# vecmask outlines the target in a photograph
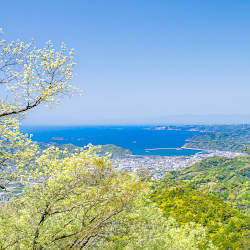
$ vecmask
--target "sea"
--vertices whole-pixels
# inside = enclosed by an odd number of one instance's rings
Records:
[[[199,133],[198,131],[168,130],[158,130],[152,127],[142,126],[88,126],[90,127],[82,126],[25,126],[21,128],[24,133],[33,134],[32,139],[35,141],[47,143],[69,144],[70,143],[77,146],[85,146],[89,144],[96,145],[113,144],[129,150],[135,155],[148,155],[171,156],[191,156],[200,151],[199,150],[185,149],[180,149],[185,143],[187,139]]]

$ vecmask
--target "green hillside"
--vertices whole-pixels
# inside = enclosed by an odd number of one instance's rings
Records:
[[[215,149],[223,151],[227,151],[244,152],[245,150],[245,146],[250,146],[250,128],[247,124],[246,126],[220,126],[217,128],[212,127],[202,128],[206,130],[198,130],[207,132],[199,134],[193,136],[193,137],[189,138],[188,142],[183,147],[192,148],[198,148],[202,149],[215,150]],[[196,130],[201,129],[200,127]]]
[[[158,189],[154,194],[152,198],[158,205],[167,219],[168,218],[173,216],[180,225],[187,225],[190,223],[196,223],[201,225],[206,228],[209,238],[218,249],[247,249],[248,245],[247,237],[249,232],[248,229],[250,225],[249,217],[241,213],[215,196],[195,190],[190,187],[185,187],[180,186],[167,189]]]
[[[108,144],[104,145],[99,145],[101,146],[100,148],[96,150],[98,154],[102,156],[106,154],[106,153],[110,153],[111,154],[111,158],[119,158],[128,157],[128,156],[133,153],[127,149],[111,144]],[[47,143],[37,142],[37,143],[42,150],[43,150],[49,147],[53,146],[57,147],[62,150],[66,149],[70,152],[74,152],[83,147],[79,147],[72,144],[65,144],[51,143]]]
[[[158,182],[154,187],[154,192],[152,198],[158,205],[166,217],[174,217],[178,223],[186,225],[188,223],[193,222],[202,225],[207,229],[208,235],[214,245],[220,249],[248,249],[248,243],[247,238],[249,234],[249,186],[250,160],[249,156],[234,157],[236,158],[216,157],[210,158],[194,164],[180,171],[171,171],[165,176],[164,180]]]
[[[220,157],[216,157],[210,158],[194,164],[186,168],[181,171],[171,171],[166,175],[165,179],[165,183],[171,186],[175,185],[184,184],[188,184],[195,188],[203,191],[207,193],[215,195],[222,200],[227,202],[245,213],[249,213],[249,208],[250,204],[249,199],[249,187],[250,165],[250,156],[241,156],[233,158]]]

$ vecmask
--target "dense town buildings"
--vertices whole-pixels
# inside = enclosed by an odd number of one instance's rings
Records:
[[[150,174],[153,179],[159,179],[163,177],[166,173],[171,170],[179,170],[184,168],[190,165],[203,159],[216,156],[231,157],[237,156],[241,154],[241,153],[221,151],[207,151],[205,152],[199,152],[192,156],[164,156],[132,155],[126,158],[114,159],[112,160],[116,168],[120,170],[130,171],[143,170],[147,170]]]

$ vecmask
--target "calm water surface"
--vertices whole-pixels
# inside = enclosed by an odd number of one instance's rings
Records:
[[[192,131],[159,130],[153,130],[148,127],[100,127],[102,126],[94,127],[67,127],[35,126],[29,127],[25,126],[21,130],[26,133],[33,134],[33,140],[46,143],[53,142],[64,144],[71,143],[77,146],[84,146],[90,143],[96,145],[113,144],[130,150],[133,154],[140,155],[152,155],[171,156],[192,155],[198,152],[197,150],[191,150],[185,149],[181,150],[171,149],[147,150],[147,149],[162,148],[179,148],[185,144],[185,140],[200,132]]]

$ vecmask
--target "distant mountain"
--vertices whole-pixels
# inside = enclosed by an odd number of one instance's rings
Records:
[[[182,115],[168,115],[160,117],[157,119],[153,119],[154,123],[163,124],[177,124],[181,125],[188,124],[204,124],[208,125],[223,124],[250,124],[250,114],[233,114],[229,115],[223,114],[211,114],[207,115],[199,114],[201,115],[191,114],[184,114]]]

